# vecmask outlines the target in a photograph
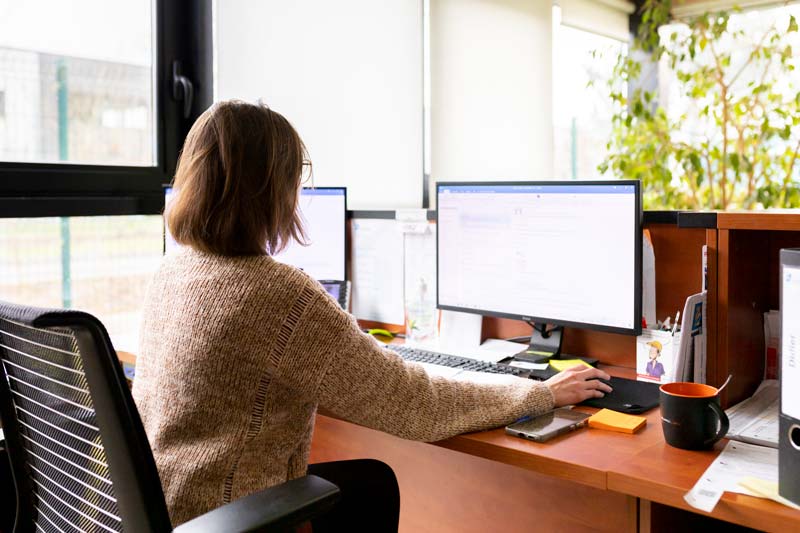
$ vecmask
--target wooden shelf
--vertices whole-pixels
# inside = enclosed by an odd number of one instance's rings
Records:
[[[717,229],[724,230],[800,231],[800,210],[788,210],[784,211],[756,212],[721,212],[717,213]]]

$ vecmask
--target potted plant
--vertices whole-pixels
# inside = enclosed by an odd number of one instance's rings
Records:
[[[670,0],[646,0],[641,15],[641,23],[630,53],[619,57],[613,74],[628,81],[626,92],[610,87],[616,107],[607,158],[600,166],[601,172],[610,171],[619,178],[643,180],[645,209],[751,209],[800,206],[800,70],[800,38],[796,19],[787,12],[764,25],[732,12],[707,13],[670,25]],[[670,91],[660,91],[652,79],[656,71],[662,88],[670,81]]]

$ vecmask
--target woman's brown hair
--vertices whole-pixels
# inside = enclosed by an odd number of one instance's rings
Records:
[[[296,131],[284,117],[261,104],[251,104],[239,101],[225,101],[214,105],[200,116],[191,128],[184,145],[173,184],[176,194],[167,209],[166,218],[170,232],[177,242],[210,253],[229,256],[271,254],[279,252],[293,239],[303,244],[305,237],[297,205],[302,172],[307,159],[306,148]]]

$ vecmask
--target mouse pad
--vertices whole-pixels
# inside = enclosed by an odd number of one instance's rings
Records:
[[[602,398],[593,398],[585,401],[580,405],[602,408],[606,408],[625,413],[638,414],[649,410],[659,405],[659,384],[616,377],[612,377],[608,384],[613,388],[613,392]]]

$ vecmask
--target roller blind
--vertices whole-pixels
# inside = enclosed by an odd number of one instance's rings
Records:
[[[561,7],[562,24],[624,41],[629,41],[629,17],[635,10],[634,4],[625,0],[556,0],[555,4]]]
[[[460,180],[545,179],[552,177],[553,166],[552,105],[552,0],[431,0],[430,30],[431,50],[431,133],[432,179],[436,181]]]
[[[215,100],[238,98],[252,101],[260,99],[291,121],[308,147],[314,170],[314,184],[320,186],[348,186],[348,209],[419,207],[422,201],[423,129],[422,0],[351,0],[345,3],[322,0],[226,0],[216,2],[216,83]]]

